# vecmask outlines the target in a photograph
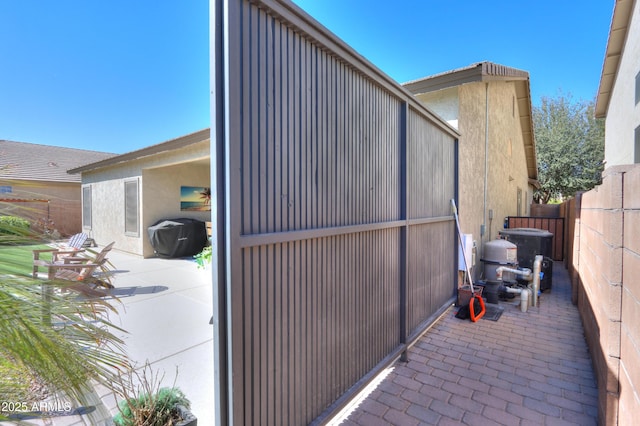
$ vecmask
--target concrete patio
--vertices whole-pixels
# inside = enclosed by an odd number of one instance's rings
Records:
[[[166,374],[162,385],[169,386],[175,383],[189,398],[200,425],[209,425],[213,415],[213,330],[209,322],[212,312],[211,270],[200,270],[192,259],[144,259],[119,252],[110,255],[110,260],[117,269],[112,294],[120,299],[119,316],[111,320],[129,333],[121,336],[125,342],[128,355],[140,368],[147,361],[154,370]],[[112,413],[117,412],[115,399],[103,396],[103,400]],[[101,396],[109,393],[104,389]]]
[[[349,425],[425,425],[429,424],[512,425],[588,425],[597,423],[597,391],[590,359],[577,310],[571,303],[568,275],[560,262],[555,262],[552,291],[543,293],[538,306],[523,314],[512,302],[500,302],[505,309],[499,321],[481,320],[475,323],[454,318],[455,308],[450,308],[408,352],[408,362],[397,361],[331,423]],[[171,385],[174,380],[190,399],[200,426],[213,425],[213,350],[211,318],[211,284],[209,271],[198,270],[191,259],[144,259],[115,251],[109,257],[117,269],[114,293],[121,301],[119,316],[111,319],[130,333],[123,335],[129,356],[141,367],[148,361],[156,372],[165,373],[164,385]],[[82,416],[67,415],[36,423],[51,425],[89,425],[89,420]],[[115,399],[106,388],[98,388],[105,409],[117,412]]]

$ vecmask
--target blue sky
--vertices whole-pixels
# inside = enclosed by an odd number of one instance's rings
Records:
[[[121,153],[158,143],[209,127],[209,1],[117,0],[102,2],[67,0],[36,2],[32,0],[0,0],[0,139]],[[531,79],[532,101],[537,106],[542,96],[555,97],[562,91],[577,100],[592,100],[597,92],[614,0],[584,0],[580,2],[561,0],[513,1],[437,0],[294,0],[308,13],[344,40],[362,55],[397,81],[403,82],[462,67],[485,60],[528,71]]]

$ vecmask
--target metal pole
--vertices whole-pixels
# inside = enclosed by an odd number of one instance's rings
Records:
[[[458,238],[461,248],[465,265],[465,270],[467,274],[471,288],[472,296],[476,295],[475,294],[472,279],[469,268],[469,264],[467,260],[466,253],[464,249],[464,245],[460,228],[455,201],[454,199],[451,199],[451,202],[457,230]]]

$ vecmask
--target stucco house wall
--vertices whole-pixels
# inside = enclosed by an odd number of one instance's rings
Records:
[[[172,146],[160,152],[146,153],[143,149],[139,156],[130,153],[121,161],[112,160],[113,164],[84,166],[82,172],[82,189],[90,188],[91,196],[91,224],[83,223],[83,228],[100,244],[107,244],[115,240],[115,249],[151,258],[154,253],[147,234],[147,228],[162,219],[189,218],[205,221],[211,221],[210,212],[194,211],[180,211],[180,186],[210,187],[209,140],[208,138],[182,146]],[[125,182],[138,182],[139,229],[137,233],[125,232]]]
[[[596,116],[600,118],[605,117],[605,168],[614,166],[640,163],[640,104],[638,95],[640,79],[640,2],[630,0],[616,1],[616,7],[612,23],[609,41],[605,58],[596,107]]]
[[[417,94],[416,98],[428,106],[440,117],[453,127],[459,128],[458,123],[460,111],[458,87],[453,87],[430,92]]]
[[[529,185],[521,126],[518,116],[515,98],[515,88],[513,83],[505,82],[496,82],[489,85],[488,101],[489,105],[489,142],[487,196],[487,209],[493,210],[493,220],[488,220],[487,239],[495,239],[498,235],[498,231],[503,228],[503,224],[505,216],[527,216],[533,196],[533,186]],[[478,179],[473,173],[469,173],[468,179]],[[473,89],[479,90],[477,83]]]
[[[210,187],[210,165],[206,163],[188,163],[175,165],[164,168],[151,168],[143,171],[144,191],[142,195],[143,217],[143,231],[144,235],[143,242],[143,256],[148,257],[153,256],[153,250],[146,235],[146,228],[151,225],[163,219],[172,218],[190,218],[205,221],[211,221],[211,212],[180,211],[180,186]]]
[[[506,216],[529,216],[529,207],[533,199],[534,188],[531,183],[528,169],[516,83],[509,81],[481,81],[467,83],[415,95],[417,99],[460,131],[459,150],[459,215],[462,232],[472,234],[477,246],[475,269],[476,278],[481,277],[483,265],[480,261],[482,257],[483,244],[498,237]],[[485,187],[485,171],[486,175],[486,192]]]

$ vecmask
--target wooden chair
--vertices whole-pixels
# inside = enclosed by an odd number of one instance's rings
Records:
[[[65,242],[58,242],[49,245],[52,246],[51,251],[55,251],[55,250],[72,252],[75,251],[82,251],[86,244],[88,240],[88,235],[85,233],[77,233],[69,238],[69,240]]]
[[[74,235],[70,238],[68,242],[62,244],[59,248],[69,251],[76,250],[81,250],[84,246],[88,238],[88,235],[84,233],[79,233]]]
[[[91,281],[96,269],[101,268],[107,261],[106,257],[108,253],[113,247],[116,242],[112,242],[101,250],[94,258],[77,256],[60,256],[60,252],[56,252],[52,253],[52,261],[50,262],[38,258],[41,250],[34,250],[33,278],[37,278],[38,270],[39,267],[44,267],[48,269],[48,273],[47,277],[49,280],[60,279],[70,281],[79,281],[87,283]]]
[[[54,247],[47,249],[33,250],[34,262],[34,278],[37,271],[36,263],[43,263],[41,266],[44,266],[44,262],[40,260],[40,255],[44,253],[51,253],[52,259],[50,263],[56,263],[62,260],[63,257],[74,256],[84,251],[83,247],[88,238],[88,235],[84,233],[79,233],[74,235],[65,243],[58,244]]]

